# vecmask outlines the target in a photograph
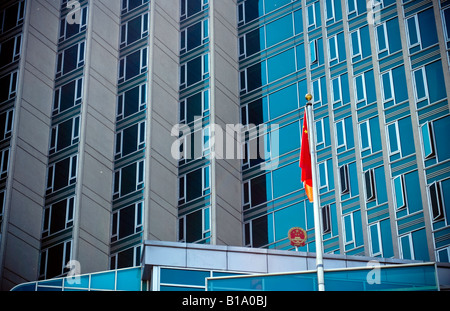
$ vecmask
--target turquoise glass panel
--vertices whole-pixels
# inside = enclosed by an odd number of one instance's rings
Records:
[[[160,277],[160,283],[169,284],[192,285],[200,286],[204,286],[205,282],[205,278],[210,277],[210,272],[206,271],[185,270],[161,268]]]
[[[268,74],[268,81],[269,83],[274,81],[291,73],[296,71],[295,56],[295,50],[296,49],[292,48],[275,56],[270,58],[267,60]]]
[[[11,290],[13,291],[35,291],[36,289],[36,283],[28,283],[30,284],[25,284],[17,286],[16,287]]]
[[[376,253],[380,252],[379,233],[378,227],[375,225],[371,226],[370,225],[369,231],[370,229],[370,234],[372,249],[373,254],[378,254]]]
[[[304,207],[303,203],[299,203],[280,210],[274,213],[275,223],[276,227],[275,228],[275,240],[285,239],[289,230],[293,227],[297,227],[306,228],[306,223]]]
[[[392,235],[391,232],[390,221],[391,220],[387,219],[380,222],[381,237],[382,243],[383,257],[388,258],[394,256],[393,249]]]
[[[53,279],[55,280],[50,280],[40,281],[38,282],[38,286],[42,285],[45,286],[57,286],[61,287],[63,282],[63,279]]]
[[[433,124],[435,137],[435,141],[438,159],[440,163],[445,160],[450,158],[450,146],[447,134],[450,132],[450,116],[445,117],[434,121]]]
[[[293,23],[292,14],[285,15],[286,16],[276,20],[266,25],[266,39],[267,47],[270,47],[280,42],[293,36]]]
[[[272,120],[282,115],[294,110],[298,109],[298,105],[297,84],[292,85],[287,87],[283,89],[269,95],[270,116]]]
[[[67,288],[89,288],[89,276],[87,275],[83,275],[85,276],[81,276],[72,278],[65,278],[64,281],[64,287]]]
[[[160,291],[204,291],[204,288],[199,288],[183,287],[171,286],[161,285],[160,287]]]
[[[278,151],[279,155],[282,155],[296,149],[300,148],[300,128],[298,122],[293,122],[295,123],[290,124],[279,129],[279,138],[278,136],[279,142]],[[275,152],[272,150],[272,154]]]
[[[436,271],[434,265],[416,265],[418,266],[378,267],[370,269],[364,268],[352,270],[328,271],[324,272],[325,288],[326,291],[386,291],[395,290],[422,291],[426,290],[433,291],[438,291],[438,286],[436,276]],[[228,277],[217,279],[212,278],[207,280],[207,287],[208,291],[317,291],[317,273],[293,273],[291,274],[275,275],[260,275],[248,277]]]
[[[297,161],[289,165],[285,166],[273,171],[273,191],[274,199],[294,191],[300,189],[301,183],[299,176],[301,175],[301,171]]]
[[[115,288],[115,272],[113,271],[111,272],[102,273],[96,274],[92,274],[91,277],[91,287],[90,285],[91,290],[114,290]]]
[[[117,273],[117,290],[126,291],[140,291],[141,289],[141,269],[139,268],[132,268],[134,269],[118,270]]]
[[[425,67],[430,102],[431,103],[438,101],[446,97],[446,91],[445,87],[442,87],[442,83],[444,79],[441,60],[430,64]]]
[[[266,0],[264,1],[265,7],[265,12],[266,14],[283,6],[291,2],[291,0]]]

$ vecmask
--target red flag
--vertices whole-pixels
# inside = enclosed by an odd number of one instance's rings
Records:
[[[313,202],[313,189],[312,176],[311,157],[309,145],[308,131],[307,118],[306,110],[305,110],[303,126],[302,134],[301,149],[299,165],[301,169],[301,181],[303,182],[307,196],[310,202]]]

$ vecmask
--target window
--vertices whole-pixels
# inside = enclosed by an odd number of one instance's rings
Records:
[[[380,223],[376,223],[374,224],[369,226],[369,230],[370,244],[370,252],[371,256],[381,256],[382,254],[382,245],[381,234]]]
[[[74,36],[86,30],[86,28],[88,17],[88,6],[84,6],[86,7],[81,8],[79,13],[76,14],[80,14],[79,21],[71,22],[68,21],[68,16],[65,16],[61,19],[60,24],[60,28],[59,41],[61,42]],[[71,10],[69,14],[73,12]]]
[[[63,122],[55,126],[51,130],[51,135],[49,153],[50,154],[57,152],[75,144],[79,142],[80,128],[80,116],[78,116]]]
[[[326,234],[331,232],[331,216],[330,205],[326,205],[321,208],[322,218],[322,226],[323,234]]]
[[[148,48],[144,48],[134,52],[120,59],[119,64],[119,83],[122,83],[131,79],[147,71],[148,62],[147,58]]]
[[[267,59],[267,71],[268,83],[270,83],[288,75],[296,71],[296,57],[295,48],[292,48],[285,51]]]
[[[14,71],[14,72],[8,74],[0,78],[0,103],[11,99],[15,97],[16,95],[17,89],[18,75],[18,71]]]
[[[340,0],[325,0],[325,16],[327,25],[329,25],[342,19],[342,10],[341,5],[342,5]]]
[[[364,181],[366,193],[366,202],[368,202],[374,200],[375,200],[376,196],[375,182],[374,171],[372,168],[364,173]]]
[[[205,166],[207,167],[200,168],[179,177],[179,205],[189,202],[193,200],[209,194],[210,193],[211,181],[210,166]]]
[[[433,8],[429,8],[410,17],[405,20],[409,51],[411,55],[412,54],[417,52],[430,46],[438,43],[438,39],[437,35],[436,24],[434,15]]]
[[[252,55],[265,49],[265,27],[261,27],[246,33],[239,38],[239,57],[244,58]]]
[[[258,248],[270,244],[274,242],[274,232],[273,213],[260,217],[256,218],[244,224],[244,239],[247,246]]]
[[[58,202],[44,208],[44,218],[42,236],[44,238],[69,228],[73,226],[73,222],[75,203],[75,197],[71,197]]]
[[[398,210],[407,206],[406,199],[405,176],[401,175],[396,177],[393,180],[394,198],[396,209]]]
[[[209,114],[210,104],[210,93],[209,89],[195,94],[185,99],[180,102],[180,124],[188,124],[192,122],[197,118],[205,117]]]
[[[348,164],[342,165],[339,169],[340,192],[342,200],[346,200],[359,194],[357,172],[356,164],[357,163],[353,162]]]
[[[194,243],[199,242],[210,237],[211,234],[210,229],[210,207],[202,209],[196,211],[179,218],[178,234],[178,238],[179,242]]]
[[[333,168],[332,159],[331,159],[318,163],[318,168],[319,190],[319,194],[322,194],[326,192],[330,191],[334,189],[334,185]]]
[[[442,186],[440,182],[435,182],[429,186],[429,193],[430,203],[432,215],[432,220],[434,221],[438,221],[444,219],[444,203],[442,191]]]
[[[343,74],[331,80],[331,88],[332,90],[331,95],[334,109],[339,107],[348,103],[350,103],[349,85],[348,78],[348,74]]]
[[[380,151],[382,147],[381,144],[381,137],[378,116],[373,118],[369,119],[360,123],[359,126],[360,144],[361,154],[363,157],[368,156],[376,152]]]
[[[354,78],[354,84],[356,104],[357,109],[361,108],[372,103],[376,102],[376,98],[375,83],[374,77],[373,70],[369,70],[359,75]]]
[[[425,161],[426,160],[435,157],[436,154],[433,129],[432,122],[427,122],[421,126],[422,140],[423,144],[422,144],[424,156]]]
[[[74,80],[60,87],[55,90],[54,98],[53,111],[54,116],[82,103],[83,89],[83,78],[79,78],[81,79]]]
[[[349,19],[366,12],[367,8],[367,5],[366,0],[346,0],[347,4],[347,11],[348,17]]]
[[[308,30],[311,30],[321,26],[321,18],[320,1],[317,1],[306,7],[307,13],[307,24]]]
[[[408,98],[406,83],[406,78],[404,68],[404,66],[401,66],[381,74],[381,84],[382,98],[385,108],[388,108],[396,104],[406,101]]]
[[[41,252],[40,267],[39,279],[49,279],[66,275],[69,271],[66,267],[67,263],[71,260],[72,254],[72,240],[71,240],[46,248]]]
[[[122,0],[122,6],[121,8],[122,12],[120,13],[124,14],[135,9],[140,6],[146,3],[148,3],[149,0]]]
[[[345,42],[344,33],[342,32],[328,38],[328,48],[329,64],[332,66],[345,60],[346,59]]]
[[[423,145],[425,160],[431,159],[435,158],[433,163],[442,162],[450,158],[450,146],[448,143],[448,134],[450,130],[450,117],[446,116],[426,123],[422,125],[421,129]],[[425,165],[429,165],[427,161]]]
[[[312,87],[311,85],[312,93],[313,97],[312,102],[315,108],[326,105],[328,103],[327,96],[327,85],[326,78],[327,77],[323,76],[316,80],[312,81]]]
[[[144,177],[145,171],[144,169],[145,165],[144,161],[139,161],[126,166],[120,169],[116,170],[114,174],[113,189],[113,199],[119,198],[136,191],[144,188]]]
[[[57,67],[56,76],[57,78],[70,72],[83,66],[85,58],[85,42],[83,41],[72,46],[66,49],[58,54],[57,63]]]
[[[377,50],[378,60],[384,57],[394,53],[400,50],[401,48],[400,32],[399,29],[398,18],[393,18],[377,26],[376,26],[375,30],[377,46]]]
[[[309,45],[310,47],[310,62],[311,68],[315,68],[319,66],[324,64],[323,38],[321,38],[317,39],[311,40]]]
[[[424,107],[430,104],[441,100],[446,97],[446,90],[440,85],[444,79],[442,65],[441,61],[437,61],[426,65],[412,72],[413,80],[413,84],[416,104],[419,109]]]
[[[292,14],[288,14],[270,23],[266,24],[265,29],[267,48],[275,45],[293,36],[294,35],[293,18]]]
[[[352,64],[367,57],[371,56],[371,51],[370,40],[365,39],[369,37],[369,26],[364,26],[350,33],[350,45],[351,57]]]
[[[79,156],[75,155],[68,158],[62,160],[53,164],[49,165],[48,169],[47,178],[47,188],[46,193],[49,194],[53,192],[74,184],[76,183],[77,173],[77,160]]]
[[[180,54],[183,54],[203,44],[209,42],[209,19],[205,19],[194,24],[190,26],[185,29],[181,30],[181,37]]]
[[[137,245],[139,246],[134,246],[124,250],[122,250],[116,253],[111,254],[110,261],[110,269],[113,270],[126,268],[131,267],[137,267],[141,265],[140,261],[141,257],[141,251],[142,245]]]
[[[128,117],[146,109],[147,103],[147,84],[143,84],[132,88],[118,95],[118,101],[116,119],[118,121]]]
[[[443,25],[443,29],[445,41],[445,45],[447,52],[447,63],[450,67],[450,7],[447,7],[441,11],[441,17]]]
[[[325,117],[316,121],[316,150],[320,150],[327,147],[331,145],[330,125],[329,118],[330,117]]]
[[[271,173],[259,176],[252,179],[248,181],[244,182],[243,186],[244,206],[244,210],[251,207],[254,207],[271,200],[272,198],[272,186]]]
[[[208,4],[209,0],[180,0],[181,9],[180,12],[180,19],[183,20],[192,16],[199,12],[200,12],[208,8]]]
[[[115,152],[115,160],[124,157],[132,153],[145,148],[146,126],[145,121],[132,125],[116,133]]]
[[[339,168],[340,183],[341,189],[341,194],[344,194],[349,193],[350,188],[349,173],[348,169],[348,165],[344,165]]]
[[[335,123],[336,135],[336,142],[337,152],[340,153],[350,149],[354,147],[353,130],[352,120],[351,116],[341,120]]]
[[[18,1],[12,5],[0,12],[0,33],[4,33],[11,30],[17,26],[22,25],[24,20],[25,6],[25,1],[21,0],[23,1]]]
[[[8,171],[9,162],[10,150],[11,149],[7,148],[0,151],[0,179],[3,179],[7,177]]]
[[[410,116],[405,118],[400,119],[392,123],[387,125],[387,143],[390,157],[390,161],[394,161],[398,159],[414,153],[415,149]]]
[[[149,32],[149,15],[148,13],[140,15],[128,21],[121,26],[121,31],[120,48],[123,48],[147,36]]]
[[[138,202],[113,212],[112,216],[111,243],[119,241],[143,230],[143,202]]]
[[[11,109],[7,111],[0,114],[0,141],[4,141],[3,140],[11,137],[14,121],[14,109]]]
[[[181,65],[180,70],[180,89],[183,89],[205,79],[209,78],[209,54],[205,54],[197,57]]]
[[[19,60],[21,54],[22,36],[21,34],[11,38],[4,41],[0,44],[0,67],[3,67],[12,63],[18,60]]]

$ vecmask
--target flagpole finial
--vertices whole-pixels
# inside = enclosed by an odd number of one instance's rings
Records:
[[[309,93],[305,95],[305,99],[309,102],[312,100],[313,96]]]

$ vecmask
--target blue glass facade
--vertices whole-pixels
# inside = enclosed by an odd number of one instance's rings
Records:
[[[305,1],[238,0],[238,17],[241,115],[243,124],[280,124],[279,167],[269,171],[260,169],[265,161],[242,162],[243,192],[244,242],[246,246],[283,249],[291,249],[286,233],[290,227],[301,226],[308,231],[307,244],[299,250],[314,251],[312,206],[308,201],[300,181],[299,156],[299,133],[305,104],[304,95],[310,92],[313,96],[320,203],[322,215],[324,250],[328,253],[390,257],[410,259],[448,261],[450,241],[447,236],[450,229],[445,204],[448,175],[447,146],[443,141],[449,122],[449,107],[447,99],[448,56],[441,53],[440,47],[445,46],[448,52],[447,37],[448,3],[425,1]]]

